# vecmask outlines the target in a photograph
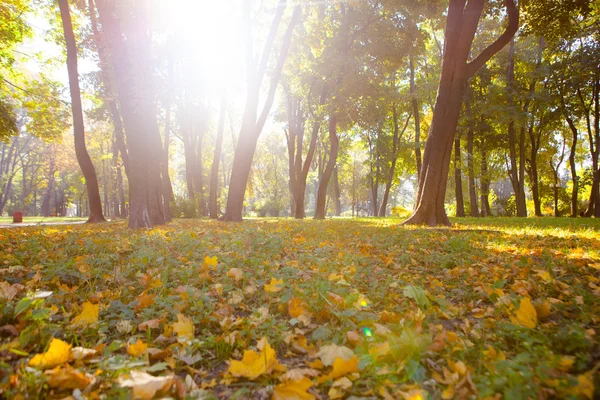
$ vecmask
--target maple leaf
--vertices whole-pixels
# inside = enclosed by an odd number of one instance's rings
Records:
[[[278,364],[275,351],[271,347],[267,341],[265,340],[262,347],[259,352],[252,350],[245,350],[241,361],[235,360],[230,360],[230,366],[228,370],[229,374],[236,377],[244,377],[253,380],[266,373],[271,373]]]
[[[173,330],[178,336],[178,341],[183,342],[187,341],[191,341],[194,337],[194,325],[191,319],[180,313],[178,316],[178,321],[173,324]]]
[[[131,371],[129,376],[122,376],[118,378],[118,382],[121,387],[131,387],[133,390],[133,398],[141,400],[150,400],[159,392],[165,392],[169,390],[173,383],[173,376],[167,376],[155,377],[145,372],[137,371]]]
[[[155,295],[151,294],[142,293],[138,298],[138,302],[135,308],[137,310],[141,310],[146,308],[154,304]]]
[[[33,367],[39,367],[43,369],[52,368],[61,364],[68,362],[71,355],[71,348],[72,346],[59,339],[53,338],[50,343],[48,350],[44,353],[35,355],[29,362],[29,365]]]
[[[350,360],[354,356],[354,352],[349,348],[345,346],[339,346],[335,344],[330,345],[322,346],[317,354],[317,355],[325,366],[332,366],[336,358],[340,358],[345,361]]]
[[[99,312],[99,304],[95,304],[88,302],[84,302],[82,306],[82,310],[80,314],[73,319],[72,324],[74,325],[85,326],[94,324],[98,322]]]
[[[283,279],[278,280],[274,278],[271,278],[271,280],[269,284],[265,284],[264,287],[264,291],[270,293],[275,293],[281,291],[283,288]]]
[[[516,312],[514,317],[511,316],[511,320],[516,324],[532,329],[537,326],[538,320],[536,310],[531,301],[527,296],[521,299],[519,307]]]
[[[92,379],[89,375],[85,374],[78,370],[73,368],[69,364],[63,365],[65,366],[60,365],[50,370],[45,371],[45,373],[49,386],[53,388],[57,388],[61,390],[74,389],[84,389],[91,383]]]
[[[334,379],[338,378],[353,372],[359,372],[358,366],[359,360],[355,354],[354,356],[347,360],[339,357],[335,359],[333,363],[333,367],[332,371],[329,376]]]
[[[304,378],[300,380],[291,380],[278,385],[274,389],[272,397],[272,400],[313,400],[317,397],[306,391],[314,385],[311,380],[307,378]]]
[[[136,343],[128,345],[127,349],[127,353],[132,356],[134,357],[138,357],[145,353],[148,347],[144,342],[139,339],[138,339]]]
[[[307,305],[308,304],[301,299],[296,297],[292,297],[288,302],[288,312],[290,316],[294,318],[298,318],[302,316],[308,318],[312,317]]]
[[[204,261],[204,266],[209,267],[216,267],[218,263],[218,261],[217,256],[209,257],[210,256],[205,256]]]

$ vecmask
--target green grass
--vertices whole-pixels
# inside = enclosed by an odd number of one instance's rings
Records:
[[[23,223],[42,223],[65,222],[71,222],[86,221],[88,218],[70,217],[31,217],[23,216]],[[0,224],[13,224],[13,217],[8,217],[0,216]]]
[[[278,361],[288,369],[308,369],[322,347],[333,343],[351,348],[359,360],[359,372],[346,375],[353,383],[341,393],[346,396],[402,398],[406,392],[436,399],[444,395],[483,397],[497,395],[512,399],[549,397],[593,398],[600,365],[600,221],[595,219],[513,218],[453,219],[454,228],[403,227],[399,218],[356,219],[336,218],[323,221],[283,219],[254,219],[239,223],[224,223],[208,220],[180,220],[152,230],[128,231],[125,220],[98,225],[30,227],[0,231],[0,280],[25,286],[13,300],[0,300],[0,324],[18,327],[19,337],[0,339],[0,397],[23,393],[35,397],[66,396],[71,392],[49,387],[46,377],[24,367],[33,354],[43,352],[52,336],[88,348],[106,345],[93,363],[71,363],[82,372],[97,374],[95,390],[108,397],[126,396],[129,389],[119,387],[116,379],[132,370],[191,377],[215,397],[268,398],[282,375],[274,370],[252,381],[228,375],[229,360],[240,360],[244,350],[254,349],[263,336],[276,351]],[[83,329],[71,326],[86,300],[100,306],[99,322]],[[181,344],[172,330],[180,312],[194,323],[195,335],[191,343]],[[334,382],[326,377],[332,369],[326,366],[311,377],[313,393],[327,399]],[[160,356],[134,358],[126,353],[127,343],[138,339],[163,352]],[[52,295],[18,316],[15,310],[30,290],[52,291]],[[263,290],[273,279],[282,281],[281,291],[273,293]],[[138,324],[157,319],[158,328],[140,332]],[[306,314],[293,315],[289,304],[296,303]],[[152,296],[151,303],[139,308],[142,294]],[[205,258],[215,256],[219,261],[215,267],[206,264]],[[538,319],[533,326],[524,325],[523,316]],[[10,375],[17,375],[17,384],[10,386]]]

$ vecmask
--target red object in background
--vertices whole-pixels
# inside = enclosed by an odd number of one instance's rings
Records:
[[[14,212],[13,215],[13,223],[22,223],[23,221],[23,213],[21,212]]]

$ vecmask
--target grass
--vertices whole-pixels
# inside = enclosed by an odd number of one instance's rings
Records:
[[[51,223],[58,222],[73,222],[86,221],[86,218],[74,217],[31,217],[23,216],[23,223],[46,223],[53,222]],[[8,217],[0,216],[0,224],[13,224],[13,217]]]
[[[253,219],[237,225],[205,220],[179,220],[161,229],[129,231],[123,221],[94,226],[27,227],[0,231],[0,282],[19,289],[11,300],[0,291],[0,329],[4,333],[0,348],[0,396],[64,397],[73,390],[55,382],[52,374],[25,367],[34,354],[45,352],[51,337],[98,351],[91,360],[69,362],[80,373],[95,377],[86,384],[87,393],[115,398],[131,391],[118,381],[135,369],[159,376],[175,376],[181,390],[213,398],[267,398],[291,376],[271,369],[250,380],[229,370],[230,360],[241,360],[244,350],[254,349],[264,336],[296,383],[302,376],[313,385],[309,391],[322,397],[410,398],[491,397],[497,395],[513,399],[556,397],[595,398],[600,362],[599,326],[600,322],[600,220],[589,219],[549,218],[525,219],[495,218],[454,220],[454,228],[401,227],[397,218],[325,220]],[[316,364],[330,344],[347,347],[359,361],[356,371],[347,365],[347,372],[335,377],[330,367]],[[72,325],[86,301],[99,307],[99,319],[83,327]],[[193,323],[194,339],[185,341],[176,323],[182,316]],[[149,347],[140,355],[128,354],[128,345],[140,340]],[[53,295],[39,300],[27,293],[50,290]]]

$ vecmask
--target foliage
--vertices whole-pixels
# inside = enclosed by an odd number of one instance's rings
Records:
[[[484,397],[533,398],[545,396],[593,399],[598,385],[598,359],[600,228],[596,220],[549,219],[523,220],[499,219],[468,219],[457,229],[422,229],[390,225],[388,220],[333,220],[321,221],[265,220],[226,225],[211,221],[178,221],[161,230],[129,231],[123,221],[99,226],[33,227],[0,231],[0,339],[0,392],[2,396],[64,397],[78,389],[90,396],[150,398],[157,396],[204,398],[341,398],[345,397],[418,398]]]

